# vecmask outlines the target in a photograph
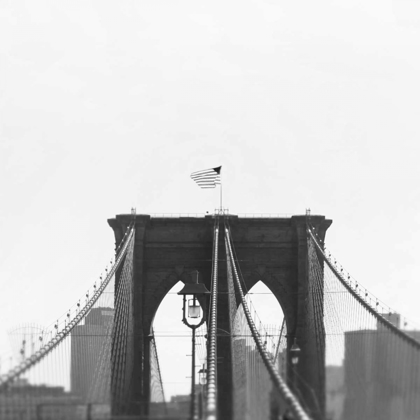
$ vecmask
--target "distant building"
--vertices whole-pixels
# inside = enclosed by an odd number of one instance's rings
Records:
[[[343,411],[345,394],[344,385],[344,370],[343,366],[326,366],[326,420],[341,420]]]
[[[408,397],[411,402],[418,400],[414,395],[420,395],[420,368],[415,357],[410,357],[411,346],[402,341],[398,342],[395,336],[379,322],[376,330],[369,330],[347,331],[345,335],[344,381],[345,397],[342,420],[409,420],[420,419],[420,403],[408,404]],[[396,326],[399,326],[400,319],[398,314],[383,315]],[[420,341],[420,331],[407,331],[403,331]]]
[[[172,418],[188,418],[190,411],[190,407],[191,395],[175,395],[177,396],[172,396],[170,401],[165,403],[166,402],[151,403],[149,408],[151,417],[155,416],[157,419],[160,416],[168,416]]]
[[[84,402],[107,403],[110,392],[111,340],[110,337],[114,313],[114,309],[110,308],[93,308],[86,317],[84,325],[79,325],[74,328],[71,333],[71,392],[81,397]]]
[[[31,420],[35,419],[50,420],[73,420],[79,418],[81,413],[87,409],[81,403],[81,399],[69,393],[65,392],[63,387],[41,385],[39,386],[31,385],[25,380],[19,380],[12,385],[4,392],[0,393],[0,420]]]

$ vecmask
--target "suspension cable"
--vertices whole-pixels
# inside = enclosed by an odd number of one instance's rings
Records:
[[[206,413],[206,420],[216,420],[217,416],[217,303],[218,281],[218,254],[219,232],[219,219],[216,215],[213,244],[213,262],[212,273],[211,296],[210,306],[209,329],[208,339],[209,339],[208,351],[207,376],[207,390]]]
[[[291,410],[297,420],[311,420],[309,416],[306,413],[297,399],[289,389],[273,364],[272,359],[265,348],[258,333],[257,329],[254,323],[246,301],[236,267],[230,240],[230,234],[229,229],[225,226],[225,241],[229,259],[234,272],[234,278],[239,294],[241,302],[247,322],[259,353],[275,386],[279,392],[281,396],[290,407]]]
[[[310,237],[313,241],[317,249],[322,256],[322,258],[340,282],[353,297],[370,313],[380,322],[384,324],[388,328],[395,333],[401,338],[409,343],[418,349],[420,349],[420,344],[417,340],[410,336],[386,319],[373,307],[369,303],[362,299],[362,297],[353,290],[344,277],[331,262],[330,258],[327,257],[322,246],[321,246],[316,238],[313,233],[312,229],[308,225],[307,231]]]
[[[115,260],[115,262],[108,273],[105,279],[100,286],[95,292],[90,300],[88,300],[86,304],[66,326],[43,347],[28,358],[24,360],[7,374],[4,377],[0,378],[0,389],[6,386],[39,362],[64,340],[87,314],[99,298],[111,280],[116,271],[119,267],[124,259],[130,244],[133,244],[135,232],[134,221],[129,225],[125,240],[119,247],[119,252]]]

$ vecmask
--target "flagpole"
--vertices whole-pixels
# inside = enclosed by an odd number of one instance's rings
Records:
[[[221,211],[223,207],[222,206],[222,183],[220,183],[220,209]]]
[[[222,177],[220,172],[220,209],[222,212]]]

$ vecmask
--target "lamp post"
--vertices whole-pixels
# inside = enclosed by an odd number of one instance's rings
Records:
[[[196,283],[189,284],[185,284],[182,290],[177,294],[183,296],[183,323],[191,329],[192,329],[192,371],[191,392],[190,415],[190,419],[193,420],[196,418],[195,384],[195,331],[204,323],[205,319],[201,314],[201,310],[198,298],[210,293],[203,283],[198,282],[199,274],[197,270]],[[188,319],[194,319],[200,321],[197,323],[190,323]]]
[[[293,366],[293,387],[295,392],[297,392],[297,365],[299,361],[299,355],[301,350],[299,346],[297,345],[296,340],[296,336],[292,345],[290,349],[290,352],[291,362]]]
[[[199,401],[200,402],[199,409],[200,419],[204,418],[203,417],[203,411],[205,395],[205,386],[207,383],[207,369],[205,368],[205,364],[203,364],[201,369],[199,371],[199,382],[201,386],[201,389]]]

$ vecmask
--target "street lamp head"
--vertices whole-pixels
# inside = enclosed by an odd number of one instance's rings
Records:
[[[199,378],[201,386],[202,385],[206,385],[207,383],[207,371],[205,363],[204,363],[198,373],[199,373]]]
[[[199,380],[201,385],[206,385],[207,381],[207,368],[206,370],[203,364],[203,368],[199,370]]]
[[[178,295],[183,295],[183,322],[191,328],[198,328],[204,321],[204,317],[199,324],[194,325],[188,323],[187,318],[193,318],[197,319],[201,317],[200,305],[198,301],[199,297],[206,296],[204,295],[211,294],[203,283],[198,283],[199,274],[197,270],[197,275],[195,283],[189,283],[185,284],[181,291],[178,292]],[[187,303],[187,296],[192,296],[188,301],[188,306]]]
[[[200,318],[200,306],[197,300],[198,296],[203,296],[210,293],[203,283],[195,283],[193,284],[185,284],[182,290],[177,295],[183,295],[185,300],[186,296],[192,296],[192,298],[188,300],[188,318]]]
[[[201,295],[210,294],[209,290],[206,287],[203,283],[198,283],[199,277],[199,273],[200,272],[196,271],[196,279],[195,283],[189,283],[185,284],[182,290],[178,292],[178,295],[192,295],[196,298]]]
[[[203,283],[188,283],[186,284],[185,284],[182,290],[177,293],[179,295],[192,295],[196,297],[200,296],[201,295],[210,294],[209,290],[206,287]]]
[[[188,300],[188,317],[191,318],[199,318],[201,314],[200,313],[200,306],[198,302],[195,298]]]
[[[293,365],[297,365],[299,361],[299,355],[301,350],[299,346],[298,346],[296,342],[296,338],[295,336],[293,344],[290,349],[291,361]]]

